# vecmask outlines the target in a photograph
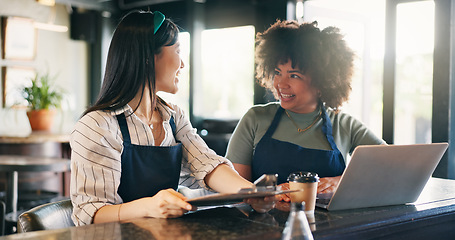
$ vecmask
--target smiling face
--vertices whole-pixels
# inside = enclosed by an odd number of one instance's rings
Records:
[[[318,100],[319,90],[311,85],[312,80],[310,74],[305,74],[299,69],[293,69],[291,60],[289,60],[284,64],[279,64],[275,69],[275,73],[273,81],[273,85],[278,95],[280,102],[282,108],[297,113],[309,113],[315,111],[318,105]]]
[[[179,74],[181,69],[185,66],[180,56],[180,45],[178,41],[174,45],[170,46],[164,46],[159,54],[155,55],[155,68],[156,88],[156,92],[161,91],[174,94],[178,91]]]

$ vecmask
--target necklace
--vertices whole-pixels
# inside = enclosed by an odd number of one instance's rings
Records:
[[[158,108],[155,108],[150,119],[150,120],[143,114],[139,112],[136,111],[135,113],[137,116],[141,116],[145,119],[141,121],[147,120],[145,123],[149,125],[152,131],[152,135],[156,145],[159,145],[163,137],[162,137],[164,130],[162,124],[162,120],[163,118],[161,112]],[[158,116],[158,118],[154,125],[153,121],[155,113],[156,111]]]
[[[134,113],[138,116],[142,116],[144,120],[141,121],[147,120],[144,122],[152,128],[152,129],[154,128],[153,123],[153,116],[156,110],[159,114],[159,117],[161,117],[161,112],[157,109],[159,108],[155,108],[153,112],[152,111],[152,116],[150,118],[143,114],[137,111]]]
[[[298,132],[301,133],[306,131],[312,127],[319,119],[321,117],[322,111],[320,110],[318,115],[314,121],[307,127],[305,129],[301,129],[296,123],[287,111],[286,109],[285,112],[286,114],[292,122],[295,127],[296,127]]]

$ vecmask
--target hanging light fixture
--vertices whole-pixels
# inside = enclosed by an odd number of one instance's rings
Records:
[[[58,25],[54,24],[56,16],[56,7],[57,6],[53,5],[50,10],[49,18],[47,23],[37,22],[34,23],[35,28],[38,29],[50,31],[61,32],[66,32],[68,31],[68,27],[63,25]],[[37,0],[38,2],[43,1],[47,2],[51,2],[51,1],[55,3],[55,1],[53,0]]]
[[[37,3],[45,5],[50,6],[54,6],[55,4],[55,0],[36,0],[36,2],[39,2]]]
[[[35,28],[43,30],[59,32],[67,32],[69,27],[61,25],[57,25],[50,23],[45,23],[35,22],[34,24]]]

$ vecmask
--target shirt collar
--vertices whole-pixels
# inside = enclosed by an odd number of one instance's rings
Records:
[[[175,111],[170,105],[160,98],[158,98],[157,105],[158,108],[162,114],[163,121],[169,121],[171,117],[171,116],[175,115]],[[111,112],[112,113],[110,114],[115,116],[124,113],[126,113],[126,115],[131,115],[133,112],[133,110],[128,104],[123,107]]]

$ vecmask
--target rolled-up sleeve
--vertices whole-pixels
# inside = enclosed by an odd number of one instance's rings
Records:
[[[218,155],[211,149],[207,145],[201,137],[197,134],[196,129],[193,128],[190,122],[183,113],[181,109],[176,106],[174,108],[176,112],[175,116],[176,130],[176,139],[181,142],[183,147],[182,173],[188,172],[188,177],[182,180],[182,176],[180,184],[191,188],[202,187],[208,188],[205,183],[204,178],[216,168],[219,164],[226,164],[234,169],[233,165],[228,159]]]
[[[79,120],[71,134],[71,138],[70,142],[72,151],[71,158],[71,182],[70,186],[71,198],[73,205],[73,212],[72,219],[76,226],[91,224],[96,211],[106,205],[117,204],[122,202],[117,192],[120,181],[121,171],[121,163],[122,141],[121,136],[118,130],[118,125],[114,118],[108,113],[97,111],[88,114]]]

